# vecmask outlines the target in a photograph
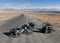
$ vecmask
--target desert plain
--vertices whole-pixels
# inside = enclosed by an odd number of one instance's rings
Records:
[[[46,21],[57,24],[60,24],[60,14],[52,13],[43,13],[37,12],[33,12],[21,11],[20,12],[18,11],[8,12],[10,13],[2,11],[0,13],[0,19],[10,18],[18,16],[22,14],[24,14],[28,16],[30,16],[36,18],[40,20]]]

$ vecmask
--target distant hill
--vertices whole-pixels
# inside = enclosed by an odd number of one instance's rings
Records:
[[[23,11],[34,12],[46,13],[60,13],[60,10],[56,9],[0,9],[0,13],[16,13],[14,12],[19,13],[21,12],[19,11]]]

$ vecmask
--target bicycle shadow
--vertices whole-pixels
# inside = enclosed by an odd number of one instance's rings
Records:
[[[9,32],[4,32],[3,34],[9,37],[10,35],[11,37],[11,33]]]

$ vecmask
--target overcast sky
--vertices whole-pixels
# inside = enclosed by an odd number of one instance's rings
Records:
[[[56,8],[60,9],[60,0],[0,0],[0,9],[5,8],[17,8],[15,9],[19,8],[17,9],[24,8]]]

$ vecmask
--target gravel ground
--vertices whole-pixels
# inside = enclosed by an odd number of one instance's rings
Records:
[[[0,43],[60,43],[60,32],[59,28],[58,28],[54,26],[55,31],[51,33],[47,34],[35,32],[32,33],[34,34],[28,35],[22,34],[17,38],[12,38],[7,36],[2,33],[7,32],[12,28],[16,28],[16,27],[20,28],[22,26],[20,25],[27,24],[29,22],[33,22],[35,25],[36,23],[35,28],[41,28],[42,27],[42,23],[44,22],[37,20],[39,19],[36,19],[32,17],[28,17],[24,15],[20,15],[22,16],[15,17],[5,21],[4,22],[1,26],[0,24]],[[1,23],[2,23],[2,22],[1,21]]]

